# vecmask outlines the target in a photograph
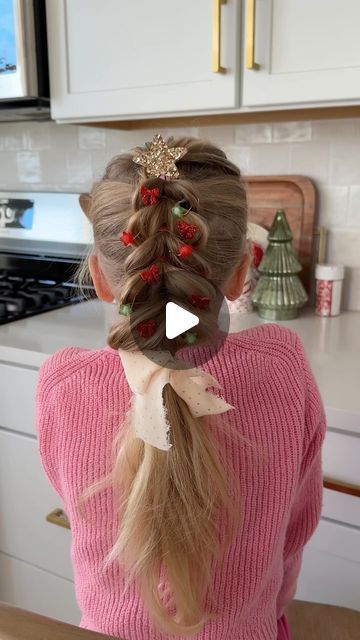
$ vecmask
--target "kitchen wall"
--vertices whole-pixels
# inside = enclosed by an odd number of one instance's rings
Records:
[[[343,308],[360,310],[360,119],[350,119],[251,125],[235,125],[159,130],[164,135],[186,134],[208,138],[220,145],[245,174],[301,174],[312,178],[317,186],[319,197],[319,224],[324,225],[329,229],[327,252],[327,261],[343,263],[347,266],[343,302]],[[152,138],[154,130],[119,131],[72,125],[60,125],[50,122],[0,124],[0,190],[87,191],[93,180],[99,177],[107,161],[114,155]]]

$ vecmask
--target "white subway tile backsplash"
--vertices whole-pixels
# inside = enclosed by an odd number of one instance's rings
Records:
[[[288,122],[276,123],[272,125],[272,138],[274,142],[299,142],[311,140],[312,134],[312,122],[301,121],[299,122]]]
[[[345,264],[345,266],[359,268],[360,228],[346,227],[348,228],[342,228],[330,229],[328,234],[327,249],[328,254],[327,258],[329,262]]]
[[[106,132],[106,149],[109,153],[111,157],[113,157],[125,151],[128,151],[131,147],[141,143],[135,143],[129,135],[130,132],[126,131],[109,129]],[[142,143],[146,140],[150,138],[143,138]]]
[[[336,120],[316,120],[312,122],[312,140],[333,140],[338,139],[342,140],[347,138],[350,139],[360,135],[359,120],[357,119],[340,119]]]
[[[327,227],[344,227],[346,224],[349,188],[346,186],[321,186],[318,188],[319,206],[319,210],[320,214],[319,219],[320,224]]]
[[[52,149],[51,130],[51,122],[36,122],[32,123],[27,123],[26,136],[26,145],[29,150],[43,151]]]
[[[1,127],[1,145],[3,149],[11,151],[15,151],[19,150],[26,149],[27,143],[26,135],[23,127],[23,123],[19,123],[17,126],[14,122],[5,127]]]
[[[42,172],[42,182],[48,185],[47,190],[62,190],[55,187],[61,184],[65,184],[67,181],[67,175],[66,156],[62,154],[56,154],[51,150],[42,152],[41,156]]]
[[[231,125],[134,130],[106,129],[74,125],[59,125],[53,122],[28,122],[0,124],[0,190],[87,191],[93,181],[100,178],[107,164],[112,157],[151,140],[155,133],[160,133],[165,137],[203,137],[222,147],[232,161],[239,166],[243,174],[269,175],[294,173],[308,176],[315,182],[319,197],[319,223],[329,228],[328,243],[328,260],[344,263],[348,268],[344,291],[345,307],[360,309],[360,178],[360,118],[354,119]]]
[[[360,139],[350,137],[347,139],[335,140],[330,142],[330,163],[329,182],[335,184],[344,184],[351,185],[360,183]]]
[[[78,131],[79,149],[104,149],[106,142],[106,133],[104,129],[97,128],[93,127],[89,127],[79,126]]]
[[[0,188],[3,190],[21,189],[19,182],[17,162],[16,152],[10,151],[0,151]]]
[[[147,130],[147,137],[143,138],[142,142],[140,141],[141,146],[146,141],[151,140],[156,133],[161,133],[165,139],[172,137],[176,139],[180,137],[199,137],[199,127],[181,127],[183,128],[176,127],[170,128],[170,127],[163,130]]]
[[[221,145],[222,147],[234,145],[235,141],[235,135],[234,126],[230,125],[223,125],[225,126],[220,126],[200,127],[198,130],[198,136],[206,140],[209,140],[216,144]]]
[[[79,148],[78,143],[77,127],[73,125],[58,125],[55,123],[51,123],[51,147],[55,153],[65,155],[72,151],[76,152]]]
[[[348,215],[348,219],[347,221],[349,225],[356,226],[360,226],[360,184],[358,185],[354,185],[350,187],[349,206]],[[359,248],[359,254],[360,252],[360,246]]]
[[[17,158],[18,178],[20,182],[25,183],[38,183],[42,181],[42,176],[40,158],[39,152],[33,151],[19,151],[17,154]]]
[[[67,180],[70,185],[74,185],[80,186],[81,190],[84,187],[88,187],[92,181],[93,173],[92,175],[91,153],[84,151],[79,151],[75,153],[69,153],[66,158],[67,176]]]
[[[288,145],[279,143],[275,145],[263,144],[258,144],[251,147],[250,158],[250,165],[249,170],[251,174],[269,175],[280,174],[289,174],[290,152],[290,146]]]
[[[237,126],[235,130],[235,144],[242,144],[267,143],[272,141],[272,125],[267,123],[262,124],[248,124]]]
[[[242,173],[250,173],[250,166],[251,146],[239,146],[241,147],[233,146],[229,147],[223,147],[224,150],[227,156],[233,163],[239,167]]]
[[[345,271],[345,276],[343,285],[342,306],[343,309],[354,310],[360,310],[360,268],[347,268]]]
[[[295,143],[290,146],[290,173],[303,175],[311,178],[317,183],[323,183],[327,182],[329,170],[329,143],[317,141],[313,142]]]
[[[92,176],[93,180],[99,180],[104,173],[106,166],[113,156],[112,152],[102,150],[102,152],[92,152],[91,156]]]

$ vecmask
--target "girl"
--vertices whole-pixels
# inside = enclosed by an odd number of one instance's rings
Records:
[[[71,525],[72,543],[71,551],[77,600],[82,612],[81,627],[130,640],[158,640],[191,636],[201,640],[284,640],[291,637],[284,612],[295,593],[303,549],[319,521],[322,497],[321,447],[325,431],[324,409],[300,340],[292,330],[268,323],[224,338],[215,330],[222,294],[232,301],[240,295],[249,261],[246,239],[247,214],[245,190],[238,170],[215,145],[196,139],[165,140],[158,136],[145,147],[112,159],[101,181],[94,184],[90,195],[79,198],[83,209],[93,226],[94,246],[87,262],[98,297],[106,302],[117,301],[119,314],[108,335],[108,347],[98,350],[67,348],[55,353],[41,368],[37,392],[37,424],[40,454],[47,475],[62,500]],[[171,301],[198,315],[200,322],[193,330],[169,341],[165,334],[165,305]],[[223,389],[224,399],[208,389],[218,384]]]

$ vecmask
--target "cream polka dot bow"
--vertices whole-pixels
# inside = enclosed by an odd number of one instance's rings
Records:
[[[151,358],[147,357],[146,352],[131,352],[118,349],[128,383],[133,394],[128,419],[136,437],[153,446],[162,450],[169,450],[172,446],[170,442],[170,425],[167,420],[162,394],[164,386],[169,383],[178,395],[185,401],[194,417],[220,414],[234,408],[224,400],[207,391],[207,386],[219,387],[218,381],[209,374],[197,368],[188,369],[173,368],[175,360],[170,353],[165,351],[151,352]],[[184,366],[183,361],[176,361],[179,367]]]

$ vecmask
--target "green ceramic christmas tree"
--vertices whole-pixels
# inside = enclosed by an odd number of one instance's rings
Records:
[[[259,315],[264,318],[271,320],[280,320],[293,319],[298,315],[298,311],[307,301],[308,297],[298,276],[302,268],[294,253],[291,242],[293,236],[283,210],[278,210],[276,214],[268,236],[269,244],[259,266],[260,277],[252,296],[252,302],[257,306]]]

